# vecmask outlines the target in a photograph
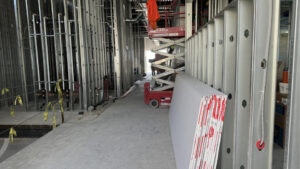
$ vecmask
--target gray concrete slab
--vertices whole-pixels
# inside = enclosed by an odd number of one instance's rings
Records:
[[[8,146],[5,152],[1,157],[0,155],[0,162],[1,162],[12,156],[18,152],[32,143],[36,140],[38,139],[36,138],[15,138],[13,143],[8,144]],[[0,138],[0,147],[2,146],[4,142],[4,138]]]
[[[80,118],[74,118],[33,143],[0,164],[1,169],[74,169],[135,169],[175,169],[175,162],[170,134],[168,116],[168,109],[153,109],[144,104],[143,99],[143,88],[139,87],[132,93],[124,99],[119,100],[103,112],[100,116],[96,111],[88,114]]]

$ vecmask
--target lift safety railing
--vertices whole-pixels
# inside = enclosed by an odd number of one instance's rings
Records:
[[[186,42],[186,73],[223,92],[228,95],[228,102],[226,108],[226,115],[224,121],[223,137],[222,142],[220,166],[225,169],[232,168],[259,168],[272,169],[272,163],[273,135],[274,119],[274,113],[276,74],[276,65],[279,22],[279,1],[265,0],[266,1],[252,0],[237,0],[233,1],[221,0],[209,0],[209,12],[208,23],[202,27],[190,38]]]
[[[148,26],[148,36],[156,40],[157,40],[160,45],[153,48],[152,50],[156,55],[156,61],[152,62],[152,66],[157,70],[157,74],[152,77],[156,84],[152,90],[155,91],[162,91],[172,89],[174,86],[174,80],[172,76],[173,75],[184,70],[185,41],[185,32],[184,27],[180,27],[179,23],[180,19],[184,18],[185,11],[181,11],[180,5],[181,7],[180,1],[176,0],[168,2],[171,4],[161,6],[165,9],[163,13],[161,13],[161,20],[164,21],[164,25],[162,27],[158,23],[158,29],[154,30]]]
[[[166,79],[164,78],[167,76],[180,72],[184,70],[183,66],[176,68],[171,66],[173,65],[169,64],[165,64],[169,61],[173,61],[173,62],[177,60],[184,62],[184,51],[180,52],[181,53],[172,54],[165,52],[161,52],[161,50],[166,49],[170,47],[174,47],[175,49],[174,45],[182,47],[184,47],[184,44],[185,38],[182,38],[178,40],[172,40],[164,38],[159,38],[155,40],[158,40],[167,43],[156,47],[151,51],[161,56],[164,56],[165,58],[156,61],[152,63],[152,66],[159,69],[164,71],[163,73],[159,73],[156,75],[152,77],[156,82],[160,84],[161,85],[153,89],[153,91],[162,91],[170,89],[174,87],[174,83],[172,80]]]

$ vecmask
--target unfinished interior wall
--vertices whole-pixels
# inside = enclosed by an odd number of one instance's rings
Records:
[[[245,0],[231,1],[225,0],[223,1],[209,1],[208,22],[190,38],[186,39],[186,73],[197,79],[199,79],[212,87],[221,91],[228,95],[228,101],[226,107],[226,113],[224,123],[223,135],[221,152],[220,156],[221,168],[261,168],[272,169],[272,159],[274,124],[274,109],[276,85],[276,71],[277,61],[279,26],[279,1],[265,0],[266,1],[252,0]],[[186,29],[192,28],[192,24],[186,21]],[[197,72],[201,67],[201,76],[199,77]]]
[[[0,107],[12,101],[16,95],[21,95],[25,104],[27,109],[44,109],[48,103],[57,100],[56,83],[61,80],[60,84],[63,91],[64,101],[64,105],[69,109],[87,109],[90,105],[95,105],[103,101],[104,85],[104,78],[110,81],[110,90],[115,90],[118,84],[122,89],[121,93],[127,91],[136,80],[140,79],[143,73],[144,41],[142,34],[138,28],[134,28],[138,22],[127,22],[126,19],[133,17],[131,3],[126,0],[115,2],[117,8],[113,9],[113,0],[35,0],[18,0],[10,1],[0,0],[1,16],[0,34],[1,38],[0,44],[1,75],[0,85],[1,89],[8,88],[10,92],[1,95]],[[115,56],[116,52],[115,43],[119,43],[120,61],[121,67],[120,71],[121,75],[121,80],[119,84],[116,82]],[[117,41],[114,37],[114,30],[117,30],[120,35]],[[118,24],[113,23],[115,17]],[[116,9],[116,15],[113,14]]]
[[[18,95],[25,96],[24,86],[24,82],[23,75],[27,73],[27,72],[31,74],[31,70],[30,65],[31,67],[29,51],[26,49],[25,56],[25,66],[24,68],[20,57],[18,54],[18,47],[16,33],[16,25],[14,13],[14,6],[13,1],[0,0],[0,5],[0,56],[0,88],[1,92],[0,97],[0,107],[7,106],[12,104],[14,99]],[[32,80],[30,76],[26,76],[27,86],[29,87],[27,92],[33,94],[32,85]],[[6,88],[10,91],[2,93],[2,90]],[[26,45],[28,48],[28,43]]]
[[[25,74],[33,76],[35,103],[38,107],[56,99],[56,94],[55,89],[57,81],[62,80],[61,86],[65,97],[65,103],[69,109],[73,109],[75,105],[78,109],[87,109],[88,106],[97,104],[102,100],[103,80],[104,76],[108,75],[106,44],[106,40],[104,35],[106,31],[104,21],[104,1],[81,1],[55,0],[51,1],[37,0],[31,0],[23,1],[15,0],[15,10],[16,20],[22,28],[27,27],[27,32],[20,29],[16,32],[21,32],[18,37],[20,49],[19,50],[20,54],[25,53],[26,43],[28,44],[32,66],[27,66],[32,68],[32,73]],[[27,22],[23,23],[23,16],[27,16]],[[23,43],[20,39],[25,39]],[[26,10],[24,12],[24,5]]]
[[[144,73],[143,69],[144,65],[143,61],[144,53],[144,39],[137,25],[138,20],[134,22],[133,16],[131,12],[132,9],[130,1],[126,0],[118,0],[116,6],[116,16],[117,22],[116,29],[114,29],[118,31],[118,39],[114,42],[119,44],[119,49],[115,51],[119,52],[120,58],[120,65],[121,69],[120,72],[121,80],[119,85],[122,93],[129,89],[133,84],[136,80],[140,79],[142,74]]]

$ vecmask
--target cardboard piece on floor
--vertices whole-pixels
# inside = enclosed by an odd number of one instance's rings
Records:
[[[223,121],[222,120],[224,116],[227,96],[220,92],[203,83],[184,74],[177,75],[171,104],[169,117],[170,123],[171,134],[177,169],[187,169],[204,168],[204,166],[211,168],[215,168],[217,160],[223,125]]]

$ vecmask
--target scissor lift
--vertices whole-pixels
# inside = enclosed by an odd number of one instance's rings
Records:
[[[168,16],[177,16],[184,15],[184,12],[172,13],[165,12],[163,15],[165,16],[165,27],[154,30],[149,27],[148,32],[148,36],[154,40],[158,40],[160,45],[151,50],[157,55],[163,56],[151,63],[153,68],[160,70],[151,78],[155,81],[155,85],[151,87],[149,83],[145,83],[144,88],[144,100],[146,104],[150,104],[151,107],[157,108],[162,105],[169,106],[171,102],[172,98],[172,91],[174,86],[174,82],[176,74],[177,73],[184,70],[184,65],[185,29],[184,27],[168,27]],[[171,4],[171,9],[176,6],[177,0],[174,0]],[[182,48],[181,50],[178,48]],[[171,18],[177,18],[173,17]]]

